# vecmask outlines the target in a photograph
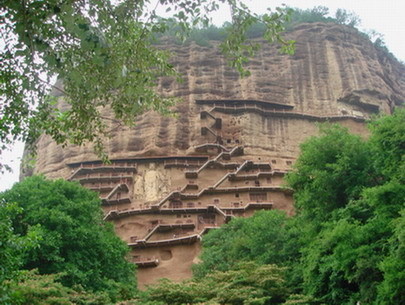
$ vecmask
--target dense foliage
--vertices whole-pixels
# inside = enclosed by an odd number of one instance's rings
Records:
[[[254,261],[260,264],[276,264],[280,265],[289,259],[293,259],[292,255],[296,252],[295,240],[292,226],[284,212],[275,210],[273,211],[260,211],[250,218],[237,218],[232,221],[219,230],[215,230],[204,236],[203,243],[204,247],[202,257],[204,263],[194,265],[194,273],[197,278],[202,278],[214,270],[219,271],[225,271],[234,267],[242,258],[245,260]],[[262,232],[259,236],[256,232]]]
[[[323,22],[328,23],[328,22],[347,25],[353,27],[357,27],[360,23],[360,18],[355,13],[346,11],[345,9],[337,9],[334,16],[331,16],[328,8],[323,6],[317,6],[311,9],[301,10],[303,9],[294,8],[289,25],[293,26],[297,24],[304,23]]]
[[[247,304],[311,304],[314,299],[299,295],[291,294],[285,284],[284,275],[285,270],[275,265],[269,265],[259,264],[252,262],[239,262],[229,269],[225,271],[216,271],[208,273],[204,277],[180,283],[174,283],[165,279],[160,281],[159,285],[151,286],[140,298],[140,304],[153,304],[157,305],[170,304],[233,304],[238,305]]]
[[[254,261],[260,265],[275,264],[285,269],[285,286],[290,292],[302,294],[324,304],[401,304],[405,303],[405,169],[405,109],[399,109],[394,115],[381,118],[370,124],[371,136],[367,141],[350,134],[344,128],[337,126],[321,126],[321,136],[309,138],[301,147],[302,151],[293,171],[287,176],[287,183],[295,190],[296,214],[293,218],[276,211],[261,212],[248,219],[235,219],[221,229],[209,233],[203,240],[202,262],[195,267],[196,277],[200,278],[219,271],[227,272],[243,261]]]
[[[26,179],[22,182],[17,184],[10,190],[0,194],[0,210],[8,209],[12,204],[19,206],[19,213],[10,213],[1,219],[8,225],[8,244],[4,249],[0,247],[0,255],[10,258],[0,262],[12,271],[19,268],[29,270],[37,268],[40,274],[59,274],[59,282],[67,287],[75,287],[80,286],[87,291],[98,292],[106,292],[112,299],[127,298],[133,295],[136,287],[134,269],[134,265],[126,260],[128,249],[125,243],[116,236],[111,224],[103,222],[99,196],[75,183],[62,180],[50,181],[40,176],[35,176]],[[35,247],[25,247],[19,242],[20,250],[14,246],[15,239],[28,238],[32,233],[33,227],[38,229],[40,237],[35,240]],[[8,276],[3,276],[2,280],[15,278],[12,273],[8,271]],[[13,256],[14,252],[18,255]]]
[[[6,205],[0,202],[0,304],[7,304],[11,298],[10,293],[10,280],[18,276],[18,271],[23,263],[24,256],[26,255],[29,250],[37,246],[40,235],[40,228],[37,226],[30,227],[25,236],[21,236],[15,233],[12,223],[12,219],[21,213],[22,210],[15,204],[11,203]]]
[[[83,290],[82,288],[77,286],[73,289],[65,286],[58,282],[58,274],[43,275],[39,275],[36,269],[29,271],[22,271],[17,278],[5,282],[7,283],[10,293],[9,300],[1,304],[24,305],[102,305],[113,304],[108,295],[104,292],[94,293]]]

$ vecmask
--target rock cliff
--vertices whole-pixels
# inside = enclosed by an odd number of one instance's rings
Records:
[[[366,119],[376,113],[390,113],[405,100],[405,67],[377,48],[355,29],[340,25],[316,23],[300,25],[285,35],[289,38],[297,41],[295,55],[280,55],[276,46],[265,45],[248,65],[252,76],[241,79],[235,71],[229,68],[212,41],[213,47],[203,47],[193,44],[182,46],[167,43],[161,47],[173,51],[173,64],[185,79],[181,84],[170,78],[160,78],[157,89],[163,95],[180,97],[182,101],[174,107],[178,117],[163,117],[153,112],[145,113],[136,118],[136,125],[130,128],[111,123],[112,137],[105,143],[113,164],[105,165],[98,161],[90,146],[61,148],[44,135],[38,142],[38,157],[34,173],[42,173],[52,178],[60,177],[78,181],[85,186],[100,193],[107,219],[114,222],[118,234],[132,247],[133,261],[140,266],[138,274],[141,285],[153,282],[161,276],[179,280],[191,275],[190,266],[196,259],[199,249],[199,240],[205,231],[219,226],[235,216],[249,216],[257,209],[278,208],[293,213],[291,191],[282,187],[282,177],[290,168],[299,153],[299,144],[309,136],[317,134],[316,122],[336,122],[348,127],[352,132],[367,136]]]

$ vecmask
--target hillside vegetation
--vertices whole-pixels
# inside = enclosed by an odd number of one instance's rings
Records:
[[[338,9],[336,12],[334,17],[331,18],[328,7],[318,6],[311,9],[304,10],[296,8],[288,8],[289,16],[283,25],[286,30],[290,30],[298,24],[320,22],[341,24],[355,27],[360,24],[360,20],[358,16],[343,9]],[[209,41],[224,41],[230,28],[230,23],[226,22],[222,26],[218,27],[213,25],[207,27],[191,29],[188,42],[193,41],[202,46],[210,46]],[[252,22],[246,32],[246,37],[249,39],[262,37],[266,30],[264,23],[256,22],[257,23]],[[172,25],[163,33],[156,38],[169,37],[176,37],[179,30],[180,30],[180,26],[173,21]],[[177,39],[178,44],[182,42]]]
[[[0,304],[111,304],[116,301],[133,297],[136,289],[134,265],[126,260],[129,250],[126,244],[115,234],[112,224],[104,222],[100,199],[97,193],[88,190],[76,183],[60,180],[50,181],[41,176],[33,176],[16,185],[10,190],[0,194]]]
[[[357,29],[361,22],[360,17],[355,14],[344,9],[338,9],[333,16],[327,7],[322,6],[318,6],[311,9],[288,8],[289,12],[289,18],[283,25],[284,29],[288,32],[298,25],[304,23],[314,23],[316,22],[342,24]],[[225,22],[222,26],[208,25],[210,26],[199,28],[194,28],[190,30],[188,38],[184,41],[177,37],[181,27],[173,21],[173,23],[167,27],[166,31],[160,34],[155,35],[155,43],[160,43],[162,38],[169,37],[178,44],[194,42],[199,46],[208,47],[212,47],[211,41],[224,42],[230,29],[230,23]],[[373,30],[365,32],[359,32],[359,34],[364,36],[373,42],[374,46],[385,53],[388,57],[396,58],[387,48],[384,41],[383,35]],[[252,22],[246,31],[246,39],[252,39],[264,36],[266,29],[265,24],[258,22],[254,23]]]

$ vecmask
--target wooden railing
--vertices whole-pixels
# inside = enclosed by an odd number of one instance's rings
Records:
[[[345,119],[351,119],[362,122],[365,121],[365,117],[352,115],[321,115],[313,113],[305,112],[301,112],[285,110],[265,109],[256,105],[252,106],[253,105],[235,106],[237,105],[232,106],[222,105],[214,105],[211,111],[223,112],[227,113],[228,112],[243,112],[247,111],[260,112],[266,115],[266,114],[276,116],[284,116],[296,118],[301,118],[319,121],[329,121],[327,120],[333,121]]]

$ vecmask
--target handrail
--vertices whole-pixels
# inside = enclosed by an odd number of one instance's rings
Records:
[[[122,197],[124,198],[116,199],[109,199],[103,198],[101,199],[103,204],[108,205],[115,205],[120,204],[131,203],[131,201],[129,197]]]
[[[162,205],[169,199],[176,194],[180,194],[179,195],[186,189],[188,185],[186,184],[179,190],[175,190],[171,192],[157,203],[157,204],[152,205],[152,207],[160,207]]]
[[[213,111],[223,112],[236,111],[248,111],[248,110],[261,112],[265,114],[270,114],[284,116],[300,117],[309,119],[318,120],[333,120],[348,119],[352,119],[360,121],[365,121],[365,118],[363,117],[352,115],[337,115],[321,116],[317,114],[300,112],[294,111],[284,111],[286,110],[281,111],[273,109],[271,110],[265,110],[257,106],[253,107],[249,106],[249,107],[243,106],[245,107],[237,106],[230,107],[225,105],[221,106],[215,105]]]
[[[213,105],[211,104],[217,105],[215,104],[219,103],[223,104],[228,103],[228,104],[233,103],[234,105],[237,103],[251,104],[258,105],[268,106],[273,108],[292,109],[294,108],[294,105],[274,102],[268,102],[259,100],[249,99],[242,100],[240,99],[221,99],[223,100],[217,99],[208,99],[206,100],[196,100],[194,101],[198,104]]]
[[[155,226],[153,228],[143,239],[143,240],[147,240],[157,231],[161,228],[164,227],[174,228],[179,227],[177,228],[191,227],[195,227],[195,224],[193,223],[180,223],[178,224],[158,224]]]
[[[254,106],[237,106],[235,105],[231,107],[224,105],[217,105],[215,104],[211,111],[227,112],[228,111],[249,111],[247,110],[255,111],[259,111],[266,114],[285,115],[289,116],[302,117],[311,119],[324,120],[332,120],[347,119],[351,119],[365,121],[365,118],[363,117],[352,115],[319,115],[315,113],[305,112],[292,111],[288,110],[287,111],[283,110],[268,109],[266,110],[256,105]]]
[[[120,184],[119,184],[115,187],[114,188],[104,199],[110,199],[112,195],[114,195],[116,191],[121,190],[121,187],[126,187],[126,190],[129,191],[129,188],[127,184],[123,183],[122,183]]]
[[[80,174],[88,174],[92,172],[108,172],[115,171],[119,172],[128,171],[136,172],[136,167],[124,166],[117,166],[113,165],[115,166],[109,166],[89,167],[80,167],[75,170],[67,179],[67,180],[71,180],[76,176]]]
[[[188,172],[190,174],[194,174],[198,176],[199,173],[203,170],[210,164],[213,162],[217,162],[223,155],[228,154],[231,156],[233,156],[238,149],[241,149],[241,146],[236,146],[230,151],[222,151],[213,159],[207,160],[199,169],[192,171],[188,171],[185,173],[187,177]]]
[[[232,179],[237,180],[250,179],[254,178],[258,178],[261,176],[273,176],[278,174],[280,175],[284,175],[289,172],[288,171],[274,170],[270,171],[265,171],[251,174],[241,175],[236,176],[235,174],[232,178]]]
[[[175,155],[167,156],[164,155],[160,156],[155,156],[151,157],[147,156],[143,157],[139,157],[120,159],[111,159],[112,164],[118,164],[125,161],[125,164],[132,163],[135,165],[140,162],[150,162],[166,160],[177,159],[186,159],[203,160],[207,159],[207,156],[199,155]],[[68,166],[72,168],[72,167],[77,168],[75,167],[91,168],[95,165],[97,165],[96,167],[105,166],[101,160],[90,160],[88,161],[83,161],[79,162],[67,163]],[[92,165],[92,167],[88,167],[85,165]]]
[[[165,209],[157,211],[162,212],[170,212],[177,213],[181,211],[186,211],[187,213],[196,212],[200,213],[207,212],[214,212],[221,215],[225,218],[229,218],[231,215],[226,214],[224,211],[237,211],[248,210],[252,206],[257,205],[265,207],[272,207],[274,202],[248,202],[245,206],[241,207],[220,207],[213,205],[207,205],[206,207],[184,208],[176,208],[165,210]],[[109,211],[104,218],[105,221],[135,214],[144,213],[157,212],[153,209],[150,208],[146,209],[139,209],[115,210]],[[192,224],[182,224],[184,225],[190,225]]]
[[[218,143],[206,143],[199,145],[195,147],[196,152],[197,151],[202,148],[208,146],[219,148],[223,150],[224,151],[229,151],[229,149],[222,145]]]
[[[181,199],[197,199],[203,195],[205,193],[211,192],[214,193],[219,193],[231,191],[231,192],[236,191],[240,192],[247,191],[281,191],[290,192],[291,190],[287,188],[279,186],[239,186],[219,188],[217,187],[215,188],[211,186],[203,189],[198,193],[181,193],[180,196]]]
[[[216,137],[218,137],[218,134],[215,132],[209,127],[202,127],[204,128],[210,132],[210,133]]]
[[[269,201],[267,202],[249,202],[245,205],[241,207],[222,207],[221,209],[224,211],[245,211],[251,208],[251,206],[255,206],[268,207],[272,208],[274,204],[273,202]]]
[[[154,267],[158,266],[160,262],[158,258],[154,257],[150,258],[142,259],[141,258],[133,261],[137,266],[141,268],[142,267]]]
[[[133,176],[132,175],[128,175],[112,176],[114,175],[104,176],[100,175],[96,176],[91,176],[87,175],[87,176],[78,177],[76,181],[80,181],[78,182],[82,183],[109,181],[114,181],[133,180]]]
[[[190,244],[196,242],[198,239],[198,234],[193,234],[193,235],[182,237],[178,237],[169,239],[152,241],[140,240],[134,243],[128,243],[128,246],[134,248],[139,248],[156,247],[161,245],[180,244]]]
[[[73,173],[65,180],[70,181],[72,180],[75,175],[76,177],[76,175],[80,170],[81,172],[82,167],[80,167],[74,171],[73,172]]]
[[[207,115],[213,119],[216,120],[216,117],[212,115],[210,111],[202,111],[201,114],[203,114]]]
[[[139,214],[145,214],[156,213],[163,214],[170,213],[168,214],[174,213],[178,213],[182,212],[187,213],[203,213],[212,211],[216,212],[215,211],[214,205],[208,205],[204,207],[192,207],[180,208],[160,209],[154,206],[147,208],[133,208],[121,210],[111,210],[104,216],[104,220],[107,221],[113,219]]]
[[[246,166],[246,165],[251,163],[253,161],[246,160],[243,164],[239,166],[235,172],[225,174],[218,182],[212,187],[216,188],[231,175],[235,175]]]

